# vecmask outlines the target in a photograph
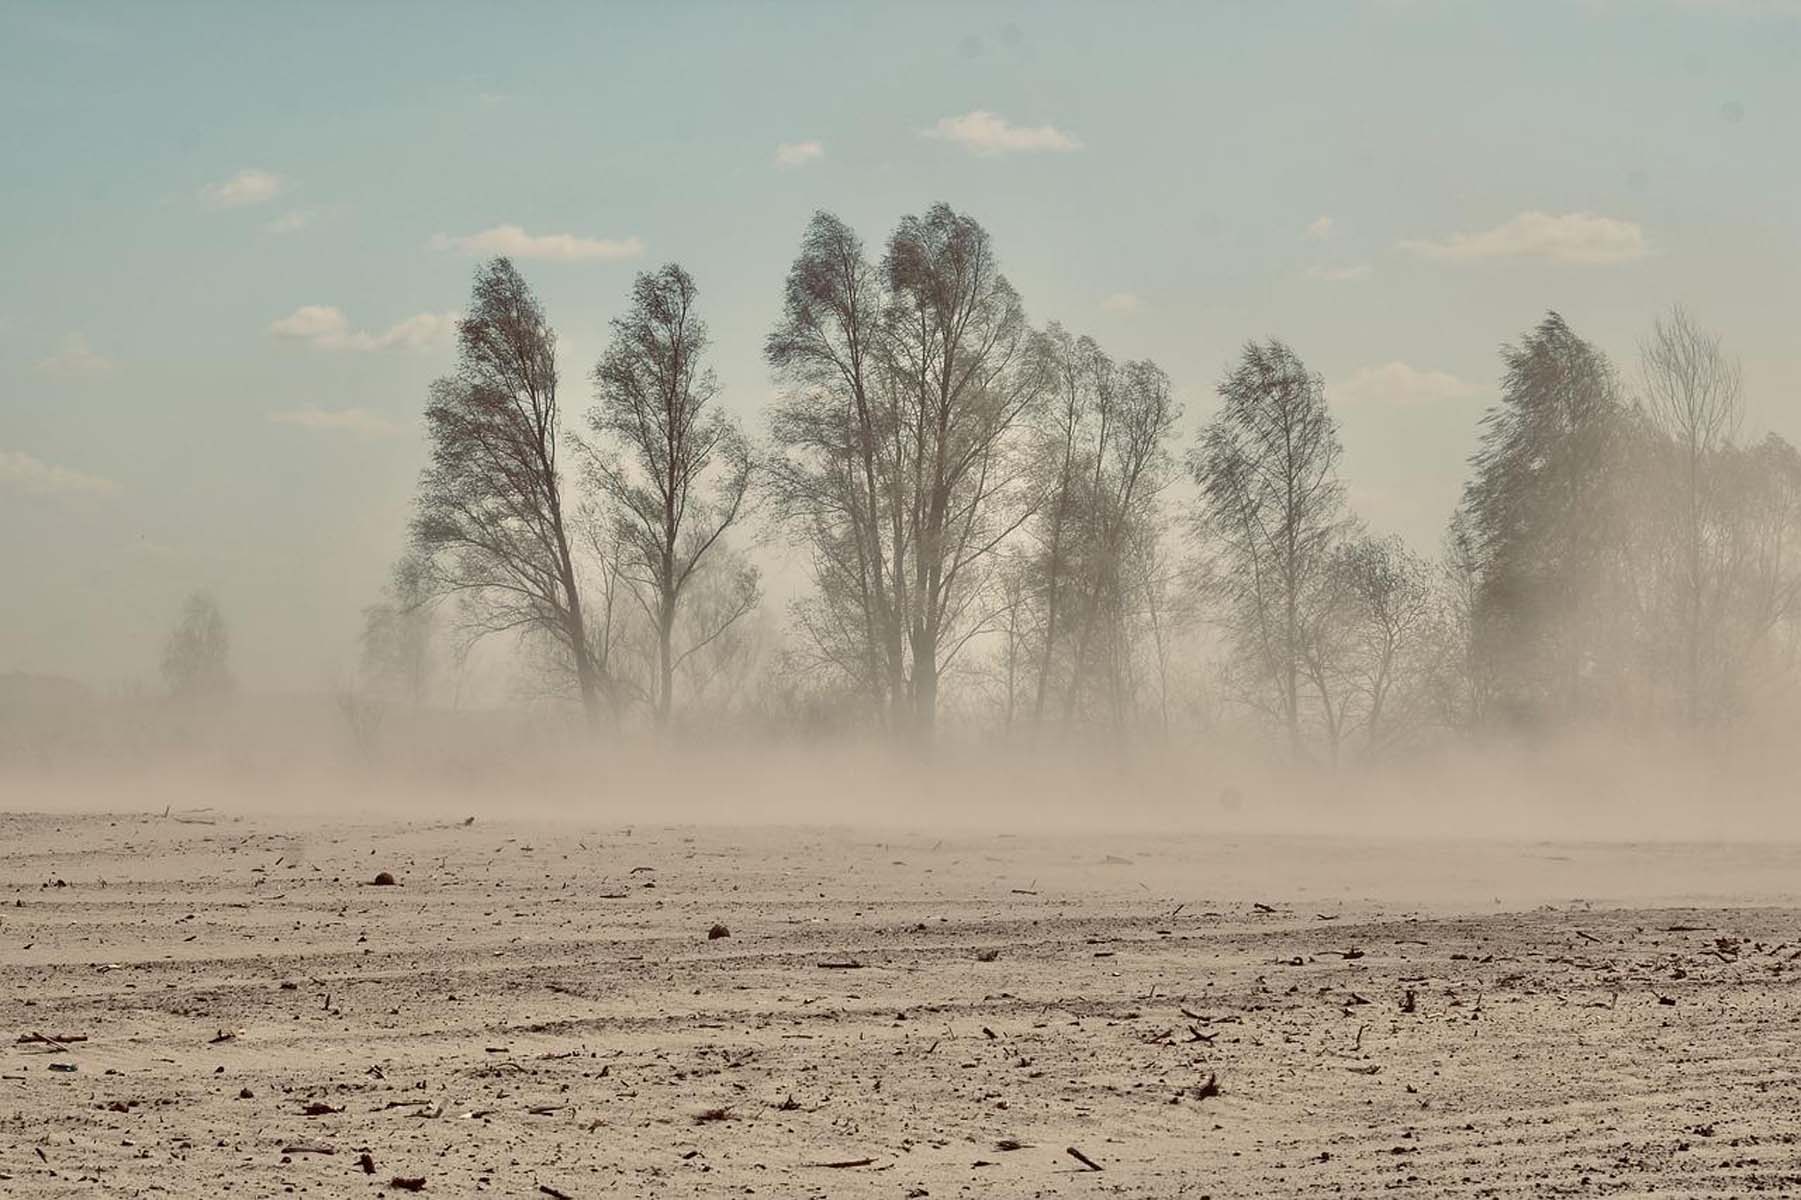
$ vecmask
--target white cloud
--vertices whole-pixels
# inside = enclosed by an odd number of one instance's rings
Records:
[[[824,157],[825,149],[821,142],[813,140],[794,143],[783,143],[778,146],[775,153],[775,164],[782,167],[797,167]]]
[[[1032,128],[1013,125],[999,115],[983,110],[975,110],[960,116],[941,118],[932,129],[923,131],[922,136],[955,142],[974,154],[987,155],[1014,152],[1049,151],[1064,152],[1082,149],[1084,145],[1078,139],[1048,124]]]
[[[70,334],[63,339],[56,353],[39,361],[36,366],[44,373],[61,378],[91,378],[111,372],[114,364],[110,359],[92,349],[84,337],[78,334]]]
[[[1367,264],[1355,264],[1335,267],[1314,266],[1307,271],[1308,277],[1329,282],[1341,282],[1363,279],[1371,275],[1373,269]]]
[[[310,224],[314,216],[313,210],[294,209],[266,223],[264,229],[269,233],[284,234],[298,231]]]
[[[1100,307],[1105,311],[1124,314],[1135,313],[1141,309],[1142,303],[1140,297],[1133,293],[1127,292],[1117,292],[1108,295],[1101,300]]]
[[[1624,262],[1644,257],[1649,252],[1642,228],[1635,222],[1585,213],[1551,214],[1529,210],[1490,230],[1453,234],[1441,241],[1407,240],[1400,246],[1430,259],[1454,261],[1510,257],[1538,257],[1566,263],[1605,264]]]
[[[1334,225],[1334,219],[1329,216],[1322,215],[1305,227],[1304,236],[1310,240],[1323,240],[1329,236]]]
[[[401,321],[378,334],[353,330],[342,311],[332,306],[308,305],[296,309],[293,313],[270,323],[269,332],[277,336],[306,342],[320,349],[334,350],[377,351],[397,347],[422,349],[447,338],[454,332],[459,313],[421,313]]]
[[[233,208],[263,203],[275,197],[283,189],[284,183],[281,177],[264,170],[248,168],[222,182],[210,184],[201,189],[200,196],[204,203],[213,208]]]
[[[308,406],[299,408],[272,412],[267,417],[273,423],[282,424],[317,432],[346,433],[364,437],[379,437],[392,436],[402,432],[402,427],[386,417],[362,408],[324,409]]]
[[[1476,386],[1444,371],[1418,368],[1400,361],[1392,361],[1378,366],[1361,368],[1330,389],[1335,398],[1354,405],[1377,404],[1408,406],[1465,398],[1478,393]]]
[[[530,235],[521,226],[506,224],[467,236],[436,235],[431,243],[434,250],[454,249],[477,255],[503,255],[514,258],[562,261],[615,260],[638,257],[644,248],[639,238],[631,237],[621,240],[598,239],[568,234]]]
[[[76,495],[104,495],[117,491],[117,484],[110,480],[64,467],[45,463],[24,452],[0,450],[0,489],[35,496]]]

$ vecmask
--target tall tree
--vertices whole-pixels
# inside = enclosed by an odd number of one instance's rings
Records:
[[[1710,628],[1710,617],[1722,610],[1711,593],[1725,584],[1722,554],[1728,543],[1721,530],[1717,465],[1735,441],[1743,417],[1739,364],[1724,353],[1719,338],[1700,327],[1679,305],[1657,320],[1641,347],[1641,375],[1647,408],[1655,424],[1674,444],[1679,463],[1676,485],[1681,513],[1679,596],[1682,647],[1684,711],[1689,723],[1698,723],[1705,713],[1704,657],[1718,648],[1718,631]]]
[[[676,264],[636,277],[627,314],[612,321],[613,340],[593,373],[597,402],[587,418],[596,440],[585,453],[588,479],[614,518],[623,569],[656,629],[658,670],[654,710],[658,724],[667,724],[672,710],[675,671],[684,659],[716,640],[755,606],[758,595],[755,567],[740,563],[725,594],[729,597],[678,653],[674,633],[692,580],[746,510],[753,477],[753,454],[741,430],[714,404],[719,390],[715,375],[704,363],[709,334],[696,309],[697,290],[689,274]]]
[[[184,602],[180,616],[165,642],[161,663],[162,675],[170,694],[179,699],[194,702],[213,702],[229,693],[233,686],[229,665],[230,639],[223,615],[215,598],[209,591],[192,592]]]
[[[1336,424],[1327,407],[1323,383],[1283,341],[1246,344],[1239,361],[1218,387],[1223,406],[1203,431],[1188,464],[1201,493],[1197,528],[1215,557],[1209,583],[1223,602],[1226,627],[1237,655],[1258,690],[1252,694],[1282,725],[1295,752],[1302,752],[1306,639],[1319,620],[1317,608],[1331,598],[1324,584],[1335,547],[1348,525],[1338,467],[1342,451]]]
[[[1030,529],[1038,544],[1032,574],[1042,628],[1032,709],[1033,723],[1041,722],[1052,687],[1056,657],[1067,636],[1068,610],[1076,597],[1071,577],[1092,452],[1095,394],[1111,365],[1091,338],[1074,339],[1060,325],[1052,324],[1046,331],[1045,345],[1050,389],[1039,424],[1039,469],[1045,478],[1044,493]],[[1073,706],[1078,683],[1071,668],[1068,692]]]
[[[1126,677],[1133,663],[1131,619],[1141,579],[1155,559],[1159,497],[1167,482],[1169,459],[1166,441],[1180,415],[1165,372],[1147,360],[1117,366],[1103,356],[1096,360],[1095,423],[1085,510],[1085,545],[1081,611],[1074,646],[1073,672],[1066,700],[1066,714],[1075,712],[1082,690],[1096,680],[1116,729],[1123,725],[1128,695]]]
[[[461,596],[474,636],[514,630],[545,637],[572,670],[578,695],[590,723],[600,719],[603,680],[589,652],[577,568],[566,520],[559,452],[560,434],[554,332],[534,294],[508,258],[495,258],[478,269],[467,316],[459,322],[455,373],[433,383],[425,415],[431,460],[421,476],[412,535],[435,593]]]
[[[787,280],[783,315],[767,342],[767,357],[788,388],[771,421],[782,454],[774,470],[776,497],[812,549],[818,595],[799,609],[800,625],[818,661],[832,665],[879,702],[894,725],[929,740],[936,722],[940,677],[962,649],[1001,609],[989,596],[997,551],[1032,511],[1022,444],[1025,416],[1045,389],[1041,357],[1016,294],[1001,274],[989,234],[972,219],[942,205],[900,222],[877,269],[847,226],[827,213],[815,217]]]

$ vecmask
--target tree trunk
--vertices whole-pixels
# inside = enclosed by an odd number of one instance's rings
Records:
[[[675,596],[671,594],[664,597],[660,606],[658,625],[658,658],[659,680],[655,717],[658,728],[667,728],[672,712],[673,672],[674,666],[672,648],[673,623],[676,611]]]
[[[913,658],[912,696],[913,700],[912,731],[915,740],[922,746],[929,746],[934,741],[938,684],[938,670],[935,637],[928,633],[922,621],[915,625],[912,636]]]

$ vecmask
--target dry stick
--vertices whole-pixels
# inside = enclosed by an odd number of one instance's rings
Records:
[[[1075,1146],[1066,1147],[1066,1152],[1091,1171],[1099,1172],[1105,1169],[1091,1159]]]
[[[872,1158],[861,1158],[863,1159],[822,1162],[804,1164],[805,1166],[814,1168],[835,1169],[857,1168],[871,1165],[876,1161]]]

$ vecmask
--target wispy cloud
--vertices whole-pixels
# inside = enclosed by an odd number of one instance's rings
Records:
[[[1141,298],[1132,292],[1116,292],[1103,297],[1099,305],[1104,311],[1122,314],[1137,313],[1142,307]]]
[[[997,114],[984,110],[975,110],[959,116],[941,118],[933,128],[923,131],[921,136],[953,142],[978,155],[991,155],[1019,152],[1067,152],[1083,149],[1083,143],[1073,136],[1048,124],[1035,127],[1016,126]]]
[[[776,149],[774,160],[777,166],[788,168],[798,167],[824,157],[826,148],[817,139],[793,143],[781,143]]]
[[[61,466],[47,463],[21,451],[0,450],[0,490],[34,496],[100,495],[111,494],[119,489],[114,481]]]
[[[452,249],[475,255],[503,255],[514,258],[556,261],[607,261],[633,258],[643,254],[644,244],[636,237],[614,240],[564,234],[529,235],[521,226],[505,224],[477,233],[463,236],[437,235],[432,239],[432,248],[440,250]]]
[[[291,210],[264,224],[265,231],[277,234],[286,234],[296,232],[308,226],[314,218],[314,211],[307,209]]]
[[[1310,240],[1325,240],[1330,234],[1334,225],[1334,219],[1330,216],[1322,215],[1305,227],[1304,236]]]
[[[1490,230],[1453,234],[1442,240],[1407,240],[1400,243],[1403,248],[1434,260],[1459,261],[1515,257],[1530,257],[1577,264],[1611,264],[1637,260],[1649,253],[1645,235],[1636,222],[1582,212],[1557,215],[1529,210]]]
[[[59,378],[69,379],[92,378],[109,373],[114,365],[111,359],[93,350],[81,334],[69,334],[61,341],[58,351],[35,364],[40,371]]]
[[[1372,275],[1372,268],[1367,264],[1352,264],[1339,266],[1315,266],[1308,269],[1307,273],[1310,278],[1331,282],[1343,282],[1363,279]]]
[[[383,415],[360,408],[326,409],[308,406],[272,412],[267,416],[271,422],[317,432],[342,433],[365,437],[382,437],[393,436],[403,432],[403,427]]]
[[[214,208],[233,208],[264,203],[273,198],[283,190],[284,182],[279,175],[260,169],[246,168],[225,181],[209,184],[202,188],[200,194],[203,203]]]
[[[1411,406],[1464,398],[1478,393],[1477,387],[1445,371],[1417,368],[1398,360],[1376,366],[1361,368],[1330,389],[1336,399],[1354,405],[1388,405]]]
[[[308,305],[270,323],[269,332],[279,337],[301,341],[326,350],[378,351],[397,347],[422,349],[448,338],[455,330],[459,314],[454,312],[417,314],[397,323],[380,333],[353,330],[342,311],[332,306]]]

